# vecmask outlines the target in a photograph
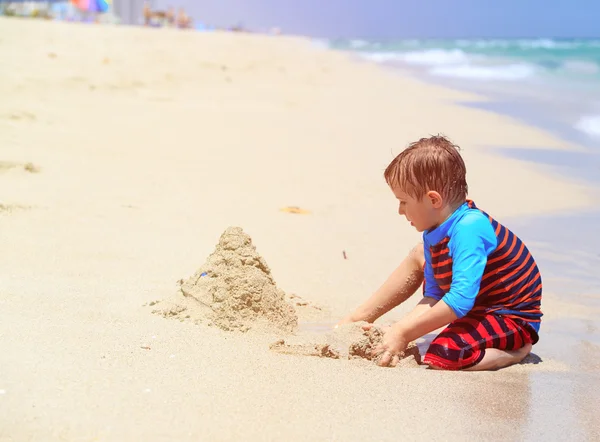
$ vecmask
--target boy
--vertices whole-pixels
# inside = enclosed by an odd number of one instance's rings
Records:
[[[395,366],[408,343],[443,326],[447,326],[432,342],[422,362],[432,368],[452,370],[486,370],[502,368],[524,360],[537,340],[542,313],[540,308],[542,291],[541,277],[535,261],[522,241],[510,231],[475,206],[467,197],[466,169],[458,148],[443,136],[432,136],[413,143],[396,157],[385,170],[384,177],[399,202],[399,211],[423,236],[423,245],[417,246],[375,293],[353,313],[342,320],[340,324],[359,321],[371,322],[410,297],[422,283],[424,297],[408,315],[385,332],[382,344],[374,350],[374,356],[379,356],[379,366]]]

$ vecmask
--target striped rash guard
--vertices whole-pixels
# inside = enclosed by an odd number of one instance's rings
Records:
[[[526,320],[538,333],[542,314],[541,309],[542,281],[540,273],[534,259],[525,245],[518,237],[487,214],[476,207],[473,201],[467,199],[442,225],[423,233],[425,261],[425,269],[424,296],[444,301],[460,319],[468,314],[476,316],[494,313],[515,319]]]

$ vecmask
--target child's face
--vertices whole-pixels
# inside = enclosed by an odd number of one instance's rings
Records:
[[[436,199],[440,196],[437,192],[429,192],[419,200],[416,199],[398,187],[393,187],[392,190],[399,202],[399,214],[405,217],[417,231],[421,232],[432,229],[438,225],[439,221],[439,205],[442,203]]]

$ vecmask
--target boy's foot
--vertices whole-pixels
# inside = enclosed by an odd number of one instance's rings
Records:
[[[520,349],[511,351],[492,348],[486,349],[483,359],[476,365],[465,370],[468,371],[472,371],[495,370],[519,363],[531,352],[532,344],[527,344]]]

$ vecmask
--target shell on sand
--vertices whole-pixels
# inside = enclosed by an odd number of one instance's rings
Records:
[[[295,206],[287,206],[282,208],[281,207],[280,211],[285,213],[300,214],[308,214],[312,213],[308,210]]]

